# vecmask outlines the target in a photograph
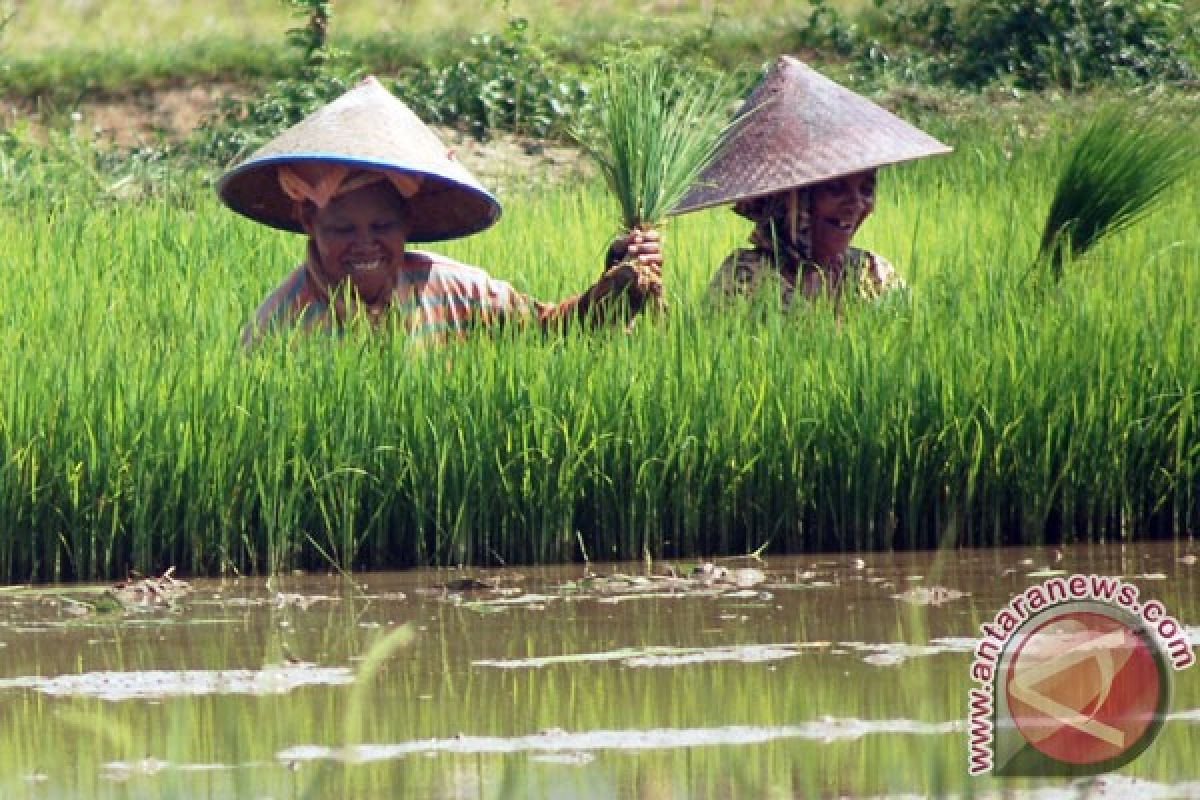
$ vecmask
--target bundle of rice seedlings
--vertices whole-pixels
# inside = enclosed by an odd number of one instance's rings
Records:
[[[600,82],[599,109],[593,130],[574,134],[582,147],[598,167],[620,207],[620,223],[628,232],[656,227],[665,219],[667,212],[677,204],[716,155],[722,133],[727,129],[726,110],[730,93],[727,82],[720,80],[704,81],[681,69],[661,52],[629,57],[607,65]]]
[[[1061,278],[1065,256],[1078,257],[1107,235],[1129,226],[1148,213],[1167,190],[1191,169],[1196,157],[1196,131],[1192,120],[1170,121],[1161,113],[1139,113],[1124,107],[1113,107],[1099,113],[1068,149],[1065,164],[1056,187],[1040,243],[1039,262],[1047,264],[1056,280]]]

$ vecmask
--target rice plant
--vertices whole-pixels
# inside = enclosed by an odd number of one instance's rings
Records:
[[[1200,373],[1192,330],[1200,278],[1196,246],[1166,212],[1106,237],[1104,257],[1153,269],[1097,271],[1090,281],[1066,282],[1054,297],[1019,291],[1020,275],[1040,231],[1022,225],[1018,206],[1048,203],[1055,148],[1031,144],[1007,162],[1003,137],[984,127],[959,137],[970,158],[929,160],[895,170],[857,242],[892,258],[912,288],[912,306],[835,317],[819,309],[787,315],[752,307],[716,313],[705,302],[706,281],[747,232],[747,222],[719,208],[673,220],[673,313],[665,323],[633,332],[546,338],[534,325],[426,351],[398,338],[277,336],[249,355],[238,348],[238,332],[267,291],[303,257],[304,241],[236,218],[193,182],[184,180],[185,201],[89,199],[90,176],[65,173],[4,200],[0,223],[6,279],[0,298],[0,502],[0,575],[11,581],[124,578],[130,568],[154,575],[175,564],[181,575],[575,560],[694,557],[735,553],[923,547],[1172,537],[1200,528]],[[515,198],[496,229],[437,249],[484,268],[544,301],[561,299],[594,280],[607,238],[608,191],[598,182]],[[1165,211],[1186,215],[1198,205],[1196,178],[1187,175],[1163,199]]]
[[[726,122],[723,111],[728,99],[724,82],[706,83],[674,66],[669,58],[659,52],[647,55],[631,56],[608,64],[602,76],[596,133],[577,133],[577,138],[595,162],[620,208],[620,222],[628,230],[655,226],[675,206],[715,156]]]
[[[1127,106],[1114,106],[1099,113],[1068,148],[1041,237],[1039,259],[1047,264],[1056,280],[1062,276],[1064,260],[1080,256],[1106,236],[1129,226],[1151,212],[1158,200],[1181,179],[1195,170],[1198,152],[1196,144],[1198,132],[1193,119],[1175,120],[1159,109],[1147,113]]]

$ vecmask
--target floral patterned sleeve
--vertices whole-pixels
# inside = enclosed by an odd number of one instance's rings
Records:
[[[756,296],[765,277],[772,271],[769,266],[762,263],[762,258],[754,249],[739,249],[730,254],[715,273],[708,290],[709,297],[720,306],[738,297],[750,298]]]
[[[861,299],[870,301],[879,300],[895,292],[903,293],[907,286],[892,264],[885,258],[871,251],[861,250],[863,263],[859,273],[857,292]]]

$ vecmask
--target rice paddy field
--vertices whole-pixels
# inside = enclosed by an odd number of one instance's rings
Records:
[[[707,280],[749,230],[726,209],[670,221],[665,248],[670,318],[644,321],[631,336],[610,332],[547,338],[534,329],[480,337],[445,349],[415,348],[402,337],[352,335],[338,341],[279,336],[250,354],[238,346],[239,331],[270,288],[303,257],[303,239],[255,225],[219,206],[211,188],[184,176],[169,199],[119,200],[79,172],[34,176],[0,218],[4,266],[0,403],[0,574],[15,582],[122,577],[128,569],[209,574],[629,559],[772,552],[869,550],[1190,537],[1200,522],[1200,445],[1196,413],[1200,376],[1194,332],[1199,256],[1188,223],[1198,205],[1198,182],[1189,176],[1153,215],[1103,243],[1052,283],[1031,270],[1062,143],[1072,119],[1049,119],[1043,137],[1023,139],[1019,127],[966,125],[936,131],[956,153],[884,171],[878,209],[856,239],[899,264],[910,294],[884,307],[781,315],[761,306],[718,312],[706,300]],[[581,290],[593,280],[616,224],[616,207],[598,183],[586,181],[508,199],[501,222],[484,234],[438,248],[550,301]]]
[[[1036,258],[1056,181],[1081,126],[1112,103],[1195,124],[1200,100],[1192,83],[1031,94],[1000,84],[976,93],[890,83],[871,88],[955,152],[881,171],[877,209],[854,240],[895,263],[908,288],[877,305],[808,305],[784,314],[772,300],[719,306],[707,292],[713,273],[751,228],[726,208],[670,219],[663,228],[668,315],[642,318],[634,329],[547,334],[517,325],[436,348],[387,331],[350,330],[338,337],[278,334],[247,351],[240,333],[264,297],[305,256],[304,238],[259,226],[219,205],[213,186],[220,168],[168,148],[113,149],[88,134],[69,97],[228,78],[246,89],[288,72],[281,32],[297,21],[281,3],[54,1],[20,6],[0,33],[1,83],[15,111],[0,126],[0,794],[6,798],[963,797],[1198,797],[1192,740],[1200,709],[1195,669],[1175,673],[1157,740],[1131,764],[1091,779],[968,777],[970,664],[984,623],[1032,583],[1067,574],[1118,575],[1164,604],[1195,651],[1200,517],[1199,170],[1190,170],[1145,217],[1052,272]],[[810,9],[768,0],[727,3],[485,3],[478,6],[368,2],[338,5],[333,42],[407,64],[519,14],[581,51],[652,19],[655,38],[704,34],[747,62]],[[563,299],[590,286],[620,225],[618,206],[594,171],[565,164],[566,180],[515,171],[495,184],[505,213],[487,233],[428,247],[485,269],[544,302]],[[836,9],[868,22],[872,3],[845,0]]]

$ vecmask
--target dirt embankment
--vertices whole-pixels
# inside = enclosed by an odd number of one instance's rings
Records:
[[[47,108],[9,100],[0,102],[3,115],[0,130],[24,121],[37,135],[50,128],[71,130],[102,145],[125,147],[183,141],[217,111],[225,99],[239,97],[243,91],[233,84],[209,84],[190,87],[172,87],[82,101],[70,109]],[[487,185],[502,189],[514,184],[557,182],[587,170],[577,148],[499,133],[484,142],[453,128],[435,126],[434,130],[455,156]]]

